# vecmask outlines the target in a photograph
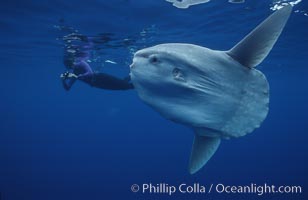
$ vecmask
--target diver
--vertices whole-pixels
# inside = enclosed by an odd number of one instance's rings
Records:
[[[104,73],[99,73],[93,72],[93,71],[90,66],[86,61],[82,60],[77,63],[72,63],[74,64],[70,65],[72,72],[67,71],[60,76],[62,80],[62,82],[64,89],[68,91],[72,86],[75,82],[77,80],[79,80],[88,84],[93,87],[104,89],[113,90],[126,90],[133,89],[134,87],[130,81],[130,77],[129,76],[123,79],[118,78]]]
[[[68,71],[60,75],[61,80],[62,78],[62,83],[65,90],[70,90],[73,84],[78,80],[79,80],[93,87],[110,90],[127,90],[135,88],[130,81],[130,76],[122,79],[109,75],[105,73],[98,72],[94,72],[90,66],[86,61],[90,56],[89,51],[93,46],[88,37],[84,36],[80,37],[81,36],[77,37],[88,44],[83,46],[68,44],[66,47],[63,61]],[[74,35],[75,38],[79,35]]]

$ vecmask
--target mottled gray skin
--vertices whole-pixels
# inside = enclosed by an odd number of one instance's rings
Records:
[[[268,84],[264,75],[256,69],[244,67],[223,51],[216,51],[190,44],[164,44],[149,48],[140,51],[135,54],[134,63],[131,69],[131,77],[134,85],[138,92],[141,99],[152,107],[166,118],[178,123],[184,124],[194,128],[212,130],[202,132],[202,135],[214,137],[235,137],[244,135],[260,125],[267,113],[269,99]]]
[[[287,6],[269,17],[245,38],[229,51],[218,51],[191,44],[173,43],[163,44],[140,50],[135,54],[131,68],[131,79],[141,99],[164,117],[170,120],[194,128],[195,136],[189,168],[191,173],[195,173],[208,161],[218,148],[221,139],[243,136],[251,132],[260,125],[267,116],[269,101],[269,87],[265,76],[258,70],[254,68],[266,57],[277,40],[291,12],[291,6]]]

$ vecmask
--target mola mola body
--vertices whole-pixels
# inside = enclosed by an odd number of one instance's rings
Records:
[[[131,67],[131,78],[140,98],[167,119],[191,127],[195,133],[189,167],[190,173],[195,173],[208,162],[219,146],[221,139],[231,138],[243,136],[258,128],[266,117],[268,112],[269,98],[269,86],[265,76],[255,67],[265,59],[280,35],[287,21],[292,10],[292,6],[286,6],[271,15],[229,51],[218,51],[191,44],[175,43],[162,44],[136,52]]]

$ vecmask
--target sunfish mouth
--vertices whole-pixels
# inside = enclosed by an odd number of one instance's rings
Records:
[[[134,55],[132,63],[129,65],[130,69],[134,69],[136,65],[137,59],[139,57],[143,57],[142,54],[142,52],[145,50],[141,50],[137,51]]]

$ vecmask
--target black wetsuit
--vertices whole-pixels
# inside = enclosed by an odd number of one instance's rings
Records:
[[[116,77],[103,73],[94,73],[92,76],[91,80],[87,81],[84,80],[84,82],[86,82],[92,86],[95,87],[103,89],[114,90],[124,90],[133,89],[134,87],[130,81],[130,77],[129,77],[122,79]]]
[[[130,81],[130,77],[129,77],[122,79],[103,73],[97,73],[93,72],[89,65],[84,61],[82,61],[77,64],[74,64],[73,69],[73,74],[77,75],[77,77],[66,77],[62,79],[63,86],[66,90],[70,90],[70,89],[77,79],[78,80],[79,80],[97,88],[111,90],[126,90],[133,89],[134,87]]]

